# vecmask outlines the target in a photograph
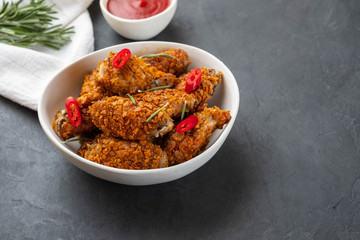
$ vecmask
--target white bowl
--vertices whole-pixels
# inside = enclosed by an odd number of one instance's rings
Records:
[[[142,19],[127,19],[118,17],[110,13],[107,8],[107,4],[108,0],[100,0],[99,3],[103,15],[108,24],[112,27],[112,29],[122,36],[130,39],[137,40],[146,40],[154,37],[164,30],[166,26],[170,23],[175,13],[177,6],[177,0],[171,0],[170,5],[163,11],[151,17],[146,18]]]
[[[66,67],[51,80],[46,87],[41,97],[38,109],[38,115],[40,123],[45,133],[57,149],[73,164],[86,172],[95,176],[110,181],[130,185],[147,185],[168,182],[182,177],[194,171],[210,160],[219,149],[227,137],[235,121],[239,106],[239,92],[236,80],[230,70],[216,57],[205,51],[195,47],[178,43],[166,42],[137,42],[122,44],[106,48],[92,53],[80,59]],[[111,51],[117,52],[124,48],[129,48],[133,54],[140,55],[150,53],[154,53],[172,48],[179,48],[183,49],[187,52],[192,63],[189,69],[201,67],[213,68],[224,73],[224,81],[217,87],[213,96],[208,102],[210,106],[215,105],[224,110],[229,110],[232,117],[229,123],[221,130],[216,130],[212,135],[205,151],[192,159],[181,164],[165,168],[145,170],[130,170],[108,167],[85,159],[76,154],[79,143],[64,144],[52,129],[51,124],[54,115],[57,109],[64,109],[64,105],[65,99],[69,96],[77,96],[79,95],[84,75],[97,66],[98,62],[102,61]]]

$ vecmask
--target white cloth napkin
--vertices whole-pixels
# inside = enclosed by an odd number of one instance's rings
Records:
[[[47,0],[47,4],[51,5],[55,4],[54,9],[58,12],[55,16],[59,19],[54,22],[54,24],[62,24],[65,26],[74,26],[75,33],[71,35],[72,41],[64,46],[59,50],[54,50],[46,48],[27,49],[8,45],[0,43],[0,95],[10,99],[15,102],[34,110],[36,110],[42,93],[46,85],[56,73],[57,73],[68,64],[82,56],[94,50],[94,40],[92,23],[87,9],[93,0],[63,0],[59,1],[53,0]]]

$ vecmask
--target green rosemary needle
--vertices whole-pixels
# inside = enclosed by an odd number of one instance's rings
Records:
[[[172,59],[173,59],[175,58],[171,55],[167,54],[145,54],[147,55],[143,55],[138,58],[144,58],[159,57],[164,57]]]
[[[167,102],[164,106],[160,108],[149,117],[146,121],[147,122],[148,122],[157,114],[169,104],[169,102]]]
[[[51,25],[52,21],[57,18],[52,15],[58,13],[53,10],[53,6],[47,6],[45,0],[31,0],[28,4],[19,6],[24,0],[13,1],[11,2],[6,2],[3,0],[1,9],[0,10],[0,42],[11,45],[22,47],[34,47],[43,46],[57,50],[67,42],[71,41],[69,35],[74,33],[73,27],[64,28],[60,25]]]
[[[136,105],[136,101],[135,101],[134,97],[129,94],[126,94],[131,100],[132,101],[134,105]]]
[[[186,107],[186,99],[183,106],[183,107],[180,121],[183,121],[185,113]]]
[[[156,90],[168,88],[172,87],[168,85],[167,85],[165,86],[161,86],[146,90],[146,92],[154,91]]]

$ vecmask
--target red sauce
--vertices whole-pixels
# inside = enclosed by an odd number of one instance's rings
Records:
[[[107,7],[110,13],[118,17],[129,19],[141,19],[150,17],[155,15],[165,10],[170,4],[170,0],[108,0]]]

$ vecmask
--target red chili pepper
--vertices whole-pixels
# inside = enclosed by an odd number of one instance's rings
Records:
[[[194,90],[195,90],[198,85],[200,84],[201,78],[201,69],[199,68],[195,68],[197,69],[193,69],[188,75],[186,79],[185,91],[186,93],[190,93]]]
[[[197,116],[193,115],[191,115],[185,119],[176,126],[176,132],[181,133],[183,133],[193,128],[197,125],[199,120],[198,120]]]
[[[129,59],[131,55],[130,49],[124,48],[113,58],[112,65],[115,68],[121,68]]]
[[[72,125],[76,127],[80,125],[81,123],[82,118],[81,117],[81,113],[77,100],[73,97],[68,97],[65,102],[65,106],[67,111],[68,117],[71,124]]]

